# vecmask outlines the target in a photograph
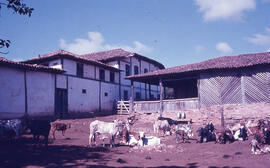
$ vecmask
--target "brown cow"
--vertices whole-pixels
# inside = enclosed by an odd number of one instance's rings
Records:
[[[52,126],[53,138],[56,139],[55,136],[55,132],[58,131],[62,131],[62,135],[64,136],[65,132],[68,128],[71,128],[71,124],[62,123],[58,122],[54,122],[56,123],[52,123]]]

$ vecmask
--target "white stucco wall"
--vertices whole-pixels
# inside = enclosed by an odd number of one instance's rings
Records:
[[[23,116],[25,112],[25,94],[24,75],[24,71],[19,69],[4,67],[0,66],[0,119],[16,118],[19,117]]]
[[[119,85],[117,85],[109,83],[101,82],[101,110],[104,111],[112,111],[114,107],[115,109],[116,107],[114,103],[116,103],[118,101],[119,97]],[[107,93],[107,96],[105,96],[105,93]]]
[[[84,77],[94,79],[95,77],[95,67],[92,65],[90,65],[84,64]]]
[[[132,66],[132,75],[135,75],[134,67],[137,66],[138,68],[138,72],[140,75],[140,64],[139,60],[135,57],[131,57],[131,61],[132,65],[131,68]],[[134,82],[134,86],[136,87],[140,87],[140,83],[138,82]]]
[[[126,64],[130,66],[130,63],[122,61],[120,61],[120,70],[122,70],[121,73],[121,84],[124,85],[129,85],[130,87],[130,80],[127,80],[125,79],[126,75],[126,71],[125,70]]]
[[[95,69],[96,73],[96,78],[95,79],[99,80],[99,70],[100,68],[99,67],[95,67],[96,71]]]
[[[67,89],[67,76],[65,75],[57,74],[56,77],[56,88]]]
[[[76,75],[77,66],[77,62],[72,60],[67,59],[63,59],[63,68],[66,72],[64,73],[67,74]]]
[[[68,105],[69,113],[84,113],[98,111],[99,109],[99,81],[91,80],[68,76]],[[82,93],[82,89],[86,89],[86,94]]]
[[[49,66],[61,65],[61,59],[54,59],[56,60],[49,61]]]
[[[55,74],[45,73],[46,72],[27,71],[26,76],[27,90],[27,94],[28,114],[31,116],[53,116],[54,114],[54,106],[55,86]]]

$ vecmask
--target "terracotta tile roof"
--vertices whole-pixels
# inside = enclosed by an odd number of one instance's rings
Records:
[[[263,53],[241,54],[242,55],[232,56],[225,56],[212,59],[192,64],[177,66],[161,70],[159,70],[147,73],[126,77],[126,79],[133,79],[133,80],[152,77],[159,76],[161,77],[164,76],[176,74],[184,74],[190,72],[199,72],[208,70],[213,69],[223,69],[240,68],[253,66],[263,64],[270,64],[270,52],[263,52]]]
[[[39,63],[49,61],[53,59],[62,58],[72,59],[73,60],[83,62],[94,65],[102,67],[106,69],[117,71],[121,71],[120,70],[111,66],[105,64],[99,61],[93,59],[85,58],[87,57],[82,57],[76,54],[74,54],[70,52],[62,50],[56,50],[56,51],[46,54],[24,61],[22,62],[31,64],[35,63]]]
[[[61,73],[65,72],[64,70],[60,69],[52,68],[45,66],[33,64],[28,64],[17,62],[11,61],[3,57],[0,57],[0,66],[4,66],[17,68],[26,70],[39,71],[55,73]]]
[[[106,62],[115,60],[125,58],[129,58],[134,56],[146,61],[150,62],[154,64],[160,68],[160,69],[164,69],[165,68],[164,65],[154,60],[141,55],[136,53],[132,53],[121,49],[116,49],[107,51],[93,53],[81,55],[79,55],[83,58],[85,58],[99,61]]]

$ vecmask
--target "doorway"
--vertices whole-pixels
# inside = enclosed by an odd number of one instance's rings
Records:
[[[56,90],[55,101],[55,114],[57,118],[65,118],[67,116],[68,108],[68,100],[67,89],[61,89],[57,88]]]

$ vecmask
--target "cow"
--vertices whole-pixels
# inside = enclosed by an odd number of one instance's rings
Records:
[[[10,138],[14,137],[18,138],[22,133],[23,132],[23,128],[22,123],[20,119],[14,119],[10,120],[0,120],[0,138],[3,137]]]
[[[239,129],[235,131],[234,130],[234,135],[233,135],[235,140],[237,140],[244,141],[248,139],[248,136],[246,127],[243,125],[241,125]]]
[[[229,129],[225,129],[225,130],[218,131],[216,130],[214,131],[216,143],[226,144],[226,142],[232,143],[235,140],[233,135],[231,131]]]
[[[184,140],[189,139],[192,137],[193,137],[192,127],[192,123],[191,122],[188,124],[181,125],[181,124],[175,126],[176,139],[178,143],[179,139],[182,139],[182,142],[187,142]]]
[[[96,146],[96,138],[98,135],[102,135],[103,147],[105,146],[104,141],[105,138],[109,138],[110,140],[110,147],[112,147],[116,144],[114,144],[114,140],[116,137],[118,135],[123,131],[124,125],[123,123],[117,120],[116,120],[113,122],[105,122],[97,120],[96,120],[90,123],[89,145],[89,146],[93,146],[92,145],[93,140]]]
[[[156,120],[153,125],[153,128],[155,133],[159,133],[159,130],[162,130],[163,131],[163,135],[165,135],[168,131],[170,135],[170,126],[167,120]]]
[[[258,141],[256,139],[252,139],[249,145],[251,146],[251,150],[252,154],[260,154],[260,149]]]
[[[37,142],[39,141],[39,137],[42,136],[44,137],[44,143],[47,148],[48,144],[48,139],[51,127],[50,120],[33,119],[26,119],[26,129],[30,129],[31,134],[33,134],[33,137],[36,142]]]
[[[205,127],[202,127],[197,130],[198,135],[200,138],[200,140],[196,141],[202,143],[204,142],[215,141],[216,139],[214,132],[215,129],[213,124],[212,123],[208,123]]]
[[[177,130],[175,131],[176,137],[176,142],[179,142],[181,138],[183,144],[184,143],[186,142],[186,139],[188,139],[188,134],[183,130]]]
[[[58,122],[55,122],[51,124],[53,136],[54,139],[56,139],[55,136],[55,132],[57,131],[61,131],[63,136],[64,136],[65,132],[68,128],[71,128],[71,124],[67,124]]]

